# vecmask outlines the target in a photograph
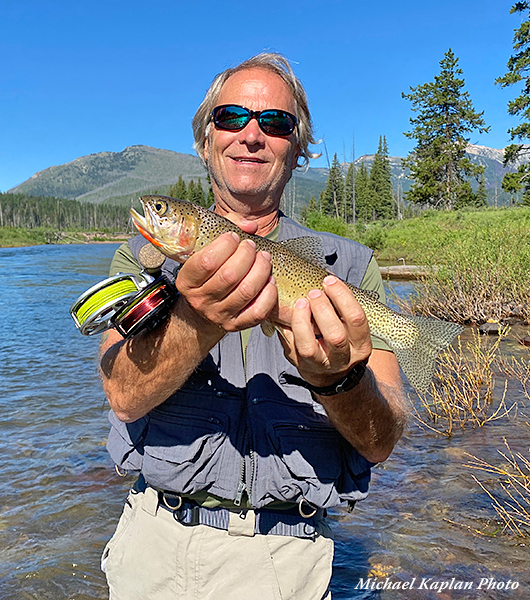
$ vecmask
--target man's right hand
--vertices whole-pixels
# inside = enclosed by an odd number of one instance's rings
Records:
[[[277,289],[271,274],[270,255],[256,251],[254,243],[249,240],[240,242],[237,235],[228,232],[189,258],[179,271],[177,284],[180,294],[170,319],[153,331],[143,331],[125,341],[116,330],[110,330],[103,336],[101,347],[101,371],[103,385],[109,402],[119,419],[128,422],[137,420],[169,397],[175,390],[179,389],[216,343],[229,331],[241,330],[261,323],[277,304]],[[243,222],[236,216],[233,220],[249,234],[256,230],[255,223],[249,221]]]
[[[271,276],[271,265],[270,256],[267,252],[257,251],[253,240],[241,240],[237,234],[229,232],[222,235],[209,245],[190,257],[179,271],[176,283],[178,290],[205,326],[219,327],[226,331],[236,331],[255,326],[265,320],[276,304],[278,299],[275,281]]]

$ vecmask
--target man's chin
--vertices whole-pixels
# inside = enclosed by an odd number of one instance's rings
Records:
[[[264,201],[271,193],[273,191],[270,182],[261,178],[242,178],[240,177],[235,180],[229,180],[225,181],[225,190],[233,197],[243,201],[247,197],[249,202],[257,202]]]

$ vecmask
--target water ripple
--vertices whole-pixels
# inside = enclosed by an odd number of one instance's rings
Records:
[[[105,277],[115,245],[75,245],[0,249],[0,447],[2,462],[0,493],[0,597],[4,600],[91,600],[107,598],[107,588],[98,564],[102,548],[114,530],[131,479],[118,479],[104,447],[108,432],[107,407],[97,373],[97,339],[80,336],[67,311],[78,295]],[[501,422],[448,440],[425,432],[412,422],[390,460],[374,469],[371,495],[350,514],[342,509],[332,510],[331,521],[337,540],[333,600],[384,598],[390,600],[443,598],[494,598],[491,592],[458,593],[452,596],[421,589],[381,591],[355,589],[361,578],[387,576],[402,583],[422,576],[448,580],[454,577],[478,583],[481,576],[520,580],[520,588],[505,595],[511,599],[527,598],[530,567],[527,548],[505,538],[493,539],[476,536],[471,529],[480,527],[494,515],[488,498],[473,482],[463,465],[466,451],[495,462],[504,436],[526,453],[530,442],[528,428],[515,421]],[[410,285],[400,283],[399,294],[410,292]],[[520,399],[514,387],[512,400]]]

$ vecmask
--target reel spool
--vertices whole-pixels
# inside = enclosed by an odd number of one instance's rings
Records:
[[[111,318],[111,323],[122,336],[126,338],[134,335],[143,329],[153,329],[168,317],[169,311],[173,305],[177,297],[178,293],[176,289],[165,277],[161,276],[149,284]]]
[[[100,333],[113,327],[126,339],[144,329],[152,329],[166,319],[178,295],[176,288],[168,279],[160,274],[160,269],[166,257],[154,247],[149,244],[140,249],[139,261],[143,268],[140,280],[131,274],[119,274],[102,281],[83,293],[71,307],[70,314],[81,333],[88,336]]]
[[[128,304],[138,293],[140,285],[132,274],[118,274],[95,285],[81,295],[71,307],[70,312],[76,326],[83,335],[93,335],[106,330],[112,326],[111,319],[123,306]]]

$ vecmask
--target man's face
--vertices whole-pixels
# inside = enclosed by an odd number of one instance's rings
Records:
[[[265,134],[260,128],[256,119],[252,119],[241,131],[227,131],[216,129],[215,124],[211,124],[204,151],[216,197],[230,204],[230,199],[235,199],[246,204],[255,209],[277,208],[282,192],[291,175],[292,169],[296,167],[299,154],[296,131],[287,137],[276,137]],[[227,80],[222,88],[216,105],[235,104],[254,110],[279,109],[294,113],[294,100],[288,87],[280,77],[273,73],[263,69],[254,68],[237,72]]]

